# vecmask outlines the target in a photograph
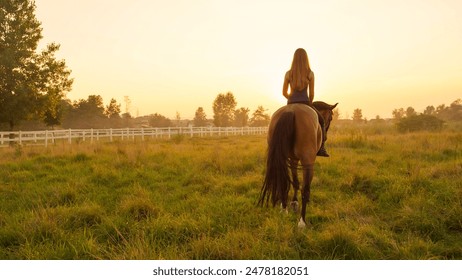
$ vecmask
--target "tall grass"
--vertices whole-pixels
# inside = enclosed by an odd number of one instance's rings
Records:
[[[353,130],[344,133],[334,128],[327,143],[331,158],[318,158],[312,189],[312,199],[307,216],[313,227],[300,231],[296,226],[297,215],[285,214],[276,208],[260,208],[255,206],[263,179],[266,145],[265,136],[206,138],[178,138],[167,140],[67,145],[63,143],[48,147],[5,148],[0,151],[0,259],[462,259],[462,153],[460,147],[462,136],[461,132],[395,134],[387,130],[382,133]]]

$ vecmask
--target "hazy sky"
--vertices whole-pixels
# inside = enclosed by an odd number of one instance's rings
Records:
[[[392,0],[382,1],[368,0],[281,1],[223,0],[36,0],[36,15],[42,23],[43,33],[42,46],[53,41],[62,45],[57,57],[65,59],[75,81],[68,98],[72,100],[85,99],[91,94],[101,94],[106,105],[114,97],[125,110],[124,96],[131,97],[131,115],[159,113],[173,119],[178,111],[182,118],[193,118],[197,107],[203,107],[208,117],[212,117],[212,103],[219,93],[233,92],[239,107],[247,107],[253,112],[260,104],[272,112],[286,103],[282,93],[283,76],[290,66],[294,50],[301,47],[307,50],[312,68],[316,76],[315,99],[333,103],[339,102],[341,117],[352,116],[353,109],[360,108],[366,118],[390,117],[393,109],[411,106],[420,112],[428,105],[449,104],[462,96],[462,0]]]

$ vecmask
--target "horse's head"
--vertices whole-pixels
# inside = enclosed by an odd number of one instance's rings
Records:
[[[324,102],[320,101],[315,101],[314,103],[313,101],[313,106],[317,109],[324,119],[325,121],[325,125],[326,133],[328,130],[333,117],[333,111],[338,104],[337,102],[335,105],[330,105]]]

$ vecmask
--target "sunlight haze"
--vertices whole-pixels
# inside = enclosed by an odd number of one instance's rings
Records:
[[[282,94],[283,76],[290,66],[295,48],[306,48],[315,77],[315,99],[331,103],[339,103],[341,117],[351,117],[354,109],[361,108],[365,118],[391,117],[392,109],[411,106],[421,113],[427,105],[449,104],[462,96],[462,21],[458,18],[462,11],[462,0],[387,1],[241,1],[208,1],[94,0],[36,0],[36,14],[43,27],[41,47],[53,41],[62,45],[57,57],[65,59],[74,79],[73,90],[66,96],[72,100],[85,99],[92,94],[102,95],[105,105],[114,97],[125,111],[124,96],[129,96],[131,103],[130,113],[134,116],[158,113],[173,119],[178,111],[182,118],[192,119],[197,108],[203,106],[208,118],[213,118],[212,103],[219,93],[233,92],[238,106],[249,108],[251,114],[260,104],[271,113],[286,102]]]

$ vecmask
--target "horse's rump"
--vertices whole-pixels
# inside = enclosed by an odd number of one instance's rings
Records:
[[[322,140],[322,130],[319,124],[318,116],[314,109],[307,105],[295,103],[293,104],[289,104],[278,109],[272,116],[268,133],[268,145],[274,132],[275,127],[282,115],[286,112],[294,112],[295,128],[295,134],[292,152],[291,156],[294,156],[302,161],[314,161],[316,154],[320,147]]]

